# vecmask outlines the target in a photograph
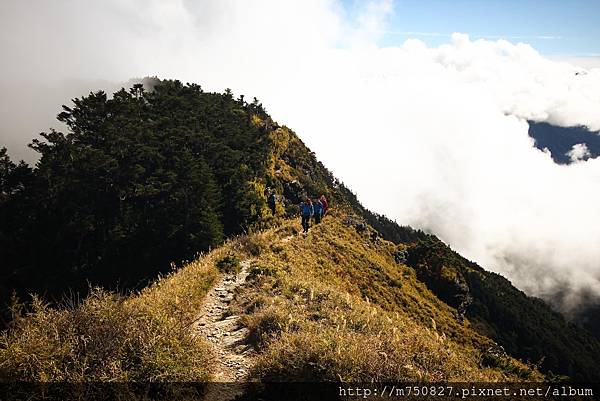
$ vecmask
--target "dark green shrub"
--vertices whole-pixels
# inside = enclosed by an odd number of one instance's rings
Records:
[[[218,270],[224,273],[231,274],[236,273],[236,274],[240,272],[241,268],[239,259],[234,255],[227,255],[221,259],[216,262],[216,266]]]

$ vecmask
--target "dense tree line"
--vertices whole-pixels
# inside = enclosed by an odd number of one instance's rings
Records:
[[[542,300],[528,296],[516,288],[506,279],[498,274],[486,271],[476,264],[462,257],[433,235],[409,245],[407,263],[415,269],[418,278],[443,301],[455,308],[464,307],[464,313],[476,330],[503,346],[507,353],[536,365],[542,372],[568,376],[574,380],[598,382],[600,375],[595,367],[600,356],[600,342],[588,332],[567,321]]]
[[[240,232],[259,218],[264,199],[252,186],[253,179],[264,176],[265,156],[269,146],[266,128],[252,121],[267,118],[264,109],[256,100],[250,105],[242,99],[234,99],[229,90],[224,94],[205,93],[199,85],[184,85],[177,81],[161,81],[149,92],[140,85],[118,92],[110,99],[104,91],[74,100],[72,107],[65,106],[57,118],[68,126],[68,133],[53,131],[43,133],[29,145],[41,155],[36,166],[11,162],[4,148],[0,152],[0,248],[2,295],[4,301],[12,290],[60,295],[68,287],[77,291],[85,289],[87,281],[112,287],[130,288],[168,268],[171,262],[192,258],[196,253],[219,243],[228,235]]]
[[[139,84],[109,96],[101,91],[73,100],[72,106],[64,106],[57,119],[67,126],[67,133],[51,130],[29,144],[40,156],[36,166],[11,161],[5,148],[0,150],[0,299],[5,306],[13,291],[23,300],[31,293],[37,293],[49,300],[59,300],[65,293],[84,294],[90,284],[116,289],[141,288],[158,273],[168,271],[172,263],[191,259],[198,253],[217,245],[227,237],[262,225],[271,216],[266,204],[268,191],[280,194],[281,216],[295,215],[297,203],[307,196],[327,195],[336,207],[345,207],[365,216],[371,222],[392,232],[397,231],[390,222],[365,210],[352,192],[334,177],[291,130],[274,122],[256,98],[249,104],[242,95],[236,100],[228,89],[223,94],[206,92],[198,85],[166,80],[153,80],[151,91]]]

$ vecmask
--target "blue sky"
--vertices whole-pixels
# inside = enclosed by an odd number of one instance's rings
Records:
[[[485,38],[494,40],[504,38],[513,42],[523,42],[528,43],[545,55],[583,57],[600,55],[600,0],[594,0],[460,0],[456,1],[444,0],[395,0],[393,4],[393,14],[388,18],[389,28],[380,40],[380,45],[398,45],[410,37],[417,38],[432,46],[436,46],[449,40],[449,35],[454,32],[468,33],[472,39]],[[349,12],[364,3],[358,0],[341,0]]]

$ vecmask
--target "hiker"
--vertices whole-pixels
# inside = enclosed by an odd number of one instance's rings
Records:
[[[307,198],[305,202],[304,202],[300,205],[302,218],[302,226],[305,233],[309,231],[308,230],[310,226],[310,219],[313,215],[314,214],[314,210],[312,202],[310,198]]]
[[[276,205],[277,197],[275,192],[274,191],[269,195],[268,200],[268,205],[272,213],[272,215],[275,215],[276,213]]]
[[[323,209],[324,211],[323,205],[319,199],[315,199],[313,203],[315,224],[319,224],[323,215]]]
[[[320,201],[323,207],[323,211],[322,216],[323,218],[325,216],[328,210],[328,203],[327,199],[326,199],[324,194],[322,194],[320,198]]]

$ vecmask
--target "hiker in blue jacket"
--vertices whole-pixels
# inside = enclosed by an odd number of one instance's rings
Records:
[[[319,224],[323,215],[324,209],[322,202],[318,199],[315,199],[313,203],[315,224]]]
[[[302,225],[304,232],[308,232],[310,225],[310,218],[313,216],[314,212],[314,208],[312,202],[310,198],[307,198],[305,202],[304,202],[300,205],[302,218]]]

